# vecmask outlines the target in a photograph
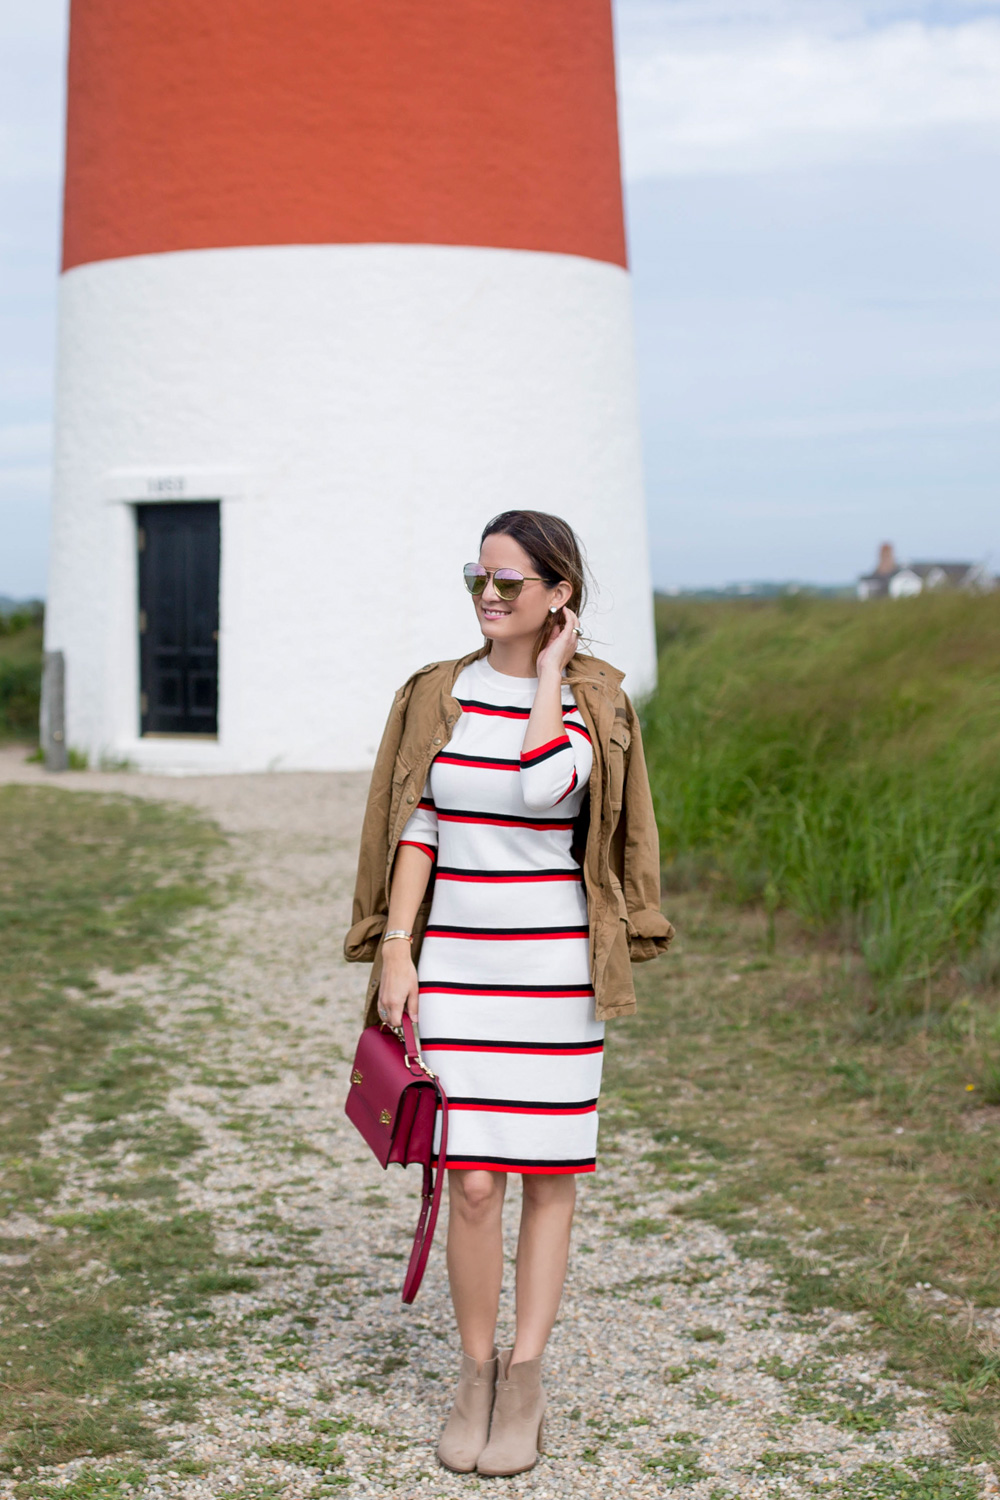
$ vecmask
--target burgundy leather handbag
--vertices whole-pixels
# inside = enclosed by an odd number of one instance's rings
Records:
[[[402,1292],[403,1303],[412,1303],[420,1286],[431,1245],[439,1209],[447,1150],[448,1100],[439,1081],[422,1060],[409,1014],[404,1014],[399,1030],[380,1023],[365,1027],[357,1047],[345,1111],[385,1169],[391,1161],[406,1166],[413,1162],[423,1166],[423,1185],[421,1209]],[[433,1166],[433,1148],[437,1109],[441,1110],[441,1132],[436,1173]]]

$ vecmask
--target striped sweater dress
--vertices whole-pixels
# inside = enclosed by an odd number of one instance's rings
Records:
[[[590,980],[588,915],[581,871],[571,852],[573,822],[580,809],[593,762],[590,738],[568,683],[562,687],[564,733],[526,755],[521,750],[538,679],[510,678],[479,658],[461,671],[453,691],[463,710],[450,741],[434,759],[421,801],[404,829],[401,842],[421,846],[436,860],[431,912],[419,962],[421,1045],[450,1099],[448,1167],[513,1172],[578,1173],[595,1168],[604,1027],[594,1018],[594,994]]]

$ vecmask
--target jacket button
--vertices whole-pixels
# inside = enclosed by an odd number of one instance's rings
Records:
[[[412,804],[415,800],[413,794],[408,794],[406,799],[408,803]]]
[[[434,745],[441,745],[442,741],[439,737],[435,737],[433,741]]]
[[[450,715],[447,718],[446,723],[449,725],[453,724],[454,720],[454,716]]]

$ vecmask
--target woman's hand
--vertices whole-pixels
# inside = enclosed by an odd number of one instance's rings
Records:
[[[415,1022],[418,1016],[419,990],[417,971],[412,958],[410,943],[402,939],[395,939],[383,945],[382,964],[378,1002],[380,1015],[385,1012],[383,1019],[396,1028],[401,1025],[404,1009]]]
[[[537,670],[540,678],[546,670],[561,675],[566,665],[576,652],[579,639],[578,629],[579,625],[578,617],[568,608],[563,608],[564,624],[552,636],[537,658]]]

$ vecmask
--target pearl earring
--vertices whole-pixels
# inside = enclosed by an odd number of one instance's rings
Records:
[[[556,606],[550,606],[550,614],[555,614],[559,608]]]

